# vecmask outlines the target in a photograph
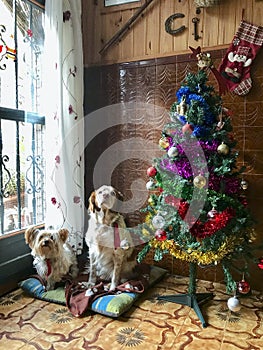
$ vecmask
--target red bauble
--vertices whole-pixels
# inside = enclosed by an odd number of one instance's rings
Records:
[[[247,294],[250,290],[250,286],[248,282],[244,280],[242,280],[238,282],[237,285],[238,292],[242,294]]]
[[[148,168],[147,171],[147,175],[150,177],[154,177],[157,173],[157,169],[154,167],[152,166]]]
[[[258,264],[257,264],[259,268],[263,270],[263,258],[260,258]]]
[[[167,236],[166,231],[162,230],[163,229],[158,229],[155,233],[155,238],[160,241],[163,241],[167,239]]]
[[[185,133],[187,133],[192,134],[193,130],[193,126],[190,124],[186,123],[182,128],[182,132]]]

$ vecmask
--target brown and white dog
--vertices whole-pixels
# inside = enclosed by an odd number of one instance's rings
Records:
[[[54,289],[56,282],[60,282],[64,276],[76,278],[78,274],[78,268],[77,259],[70,245],[66,242],[68,238],[69,233],[67,229],[53,230],[40,230],[34,227],[30,227],[25,232],[25,240],[31,249],[31,253],[34,258],[33,264],[36,269],[38,274],[46,283],[46,290]]]
[[[85,240],[89,250],[89,276],[88,287],[94,286],[99,278],[106,281],[110,281],[110,290],[114,290],[120,282],[133,278],[134,274],[133,270],[136,265],[133,242],[129,232],[126,228],[124,218],[121,214],[114,210],[117,200],[122,198],[122,194],[111,186],[103,185],[91,194],[89,200],[89,211],[88,229],[86,233]]]

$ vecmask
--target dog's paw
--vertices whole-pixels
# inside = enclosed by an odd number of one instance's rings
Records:
[[[87,282],[81,282],[81,283],[83,286],[83,288],[88,289],[93,289],[91,288],[95,286],[95,282],[89,281]]]
[[[46,284],[45,289],[47,291],[54,290],[55,288],[55,282],[47,282],[47,286]]]
[[[110,286],[109,290],[112,291],[116,289],[117,285],[116,283],[112,282],[110,285]]]

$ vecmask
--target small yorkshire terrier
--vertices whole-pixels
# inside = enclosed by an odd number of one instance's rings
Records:
[[[33,264],[36,269],[38,274],[46,283],[46,290],[53,290],[56,282],[60,282],[64,276],[69,276],[74,279],[78,274],[78,268],[77,259],[70,245],[66,242],[68,238],[69,233],[67,229],[61,229],[57,231],[53,230],[45,231],[47,230],[40,230],[34,227],[30,227],[25,232],[25,240],[31,249],[31,253],[34,258]]]

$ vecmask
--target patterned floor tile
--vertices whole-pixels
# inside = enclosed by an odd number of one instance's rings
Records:
[[[182,328],[180,333],[177,337],[173,345],[173,350],[195,350],[199,349],[206,350],[221,350],[221,340],[219,339],[214,339],[212,335],[208,337],[205,337],[203,332],[199,330],[198,332],[198,330],[192,331],[194,330],[189,330],[187,326]]]
[[[262,330],[261,332],[261,337],[259,334],[255,334],[260,327],[262,329],[262,323],[260,326],[258,323],[256,332],[254,334],[243,332],[244,331],[238,332],[239,331],[233,332],[227,331],[223,340],[221,350],[236,350],[241,349],[258,350],[262,350],[263,348],[263,343]]]
[[[28,297],[19,289],[0,298],[0,350],[30,350],[95,349],[128,350],[132,348],[136,350],[194,350],[198,349],[207,350],[263,350],[263,306],[263,294],[253,291],[250,295],[238,296],[242,307],[239,312],[231,312],[227,306],[227,301],[230,296],[226,293],[224,285],[205,281],[198,281],[198,292],[214,292],[213,300],[206,301],[200,308],[208,327],[203,328],[199,318],[194,310],[188,306],[158,299],[159,296],[167,295],[186,294],[188,287],[188,277],[172,276],[166,276],[163,280],[143,294],[130,309],[117,319],[113,319],[102,315],[89,312],[81,318],[74,317],[65,306],[46,302]]]
[[[144,333],[139,330],[140,321],[135,320],[125,321],[121,318],[117,320],[109,320],[105,322],[103,326],[97,327],[92,332],[93,336],[92,343],[91,340],[87,343],[91,345],[95,348],[103,349],[110,345],[110,349],[114,350],[116,349],[120,349],[125,346],[130,347],[136,347],[136,349],[140,349],[138,346],[146,341]],[[145,344],[144,347],[145,350]]]
[[[56,342],[55,341],[52,345],[52,349],[57,350],[84,350],[89,348],[85,346],[85,341],[82,337],[81,339],[71,339],[63,340]],[[37,339],[34,340],[28,343],[18,350],[32,350],[41,349],[46,350],[50,349],[50,343],[43,344],[43,343],[40,344]]]
[[[22,349],[26,343],[24,340],[17,340],[12,338],[12,336],[10,339],[10,335],[7,333],[2,336],[4,337],[0,337],[0,350],[5,350],[10,349],[15,350]],[[29,348],[25,348],[23,349],[32,350]]]

